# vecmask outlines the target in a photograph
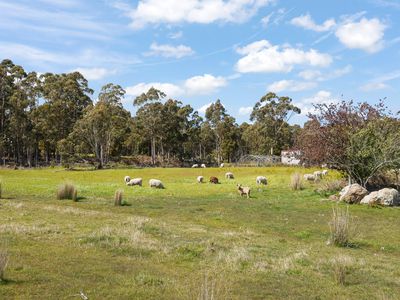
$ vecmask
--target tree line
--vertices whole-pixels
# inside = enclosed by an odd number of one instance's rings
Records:
[[[299,125],[291,125],[287,122],[291,115],[300,113],[300,109],[294,105],[289,97],[280,97],[273,93],[266,94],[255,104],[250,119],[253,123],[238,124],[233,116],[229,115],[220,100],[216,100],[207,108],[204,118],[189,105],[177,99],[168,98],[162,91],[152,88],[132,100],[132,105],[137,108],[134,116],[123,107],[122,103],[125,99],[125,90],[117,84],[109,83],[102,87],[95,102],[93,98],[94,92],[82,74],[75,72],[62,74],[26,72],[23,67],[15,64],[7,58],[0,63],[0,154],[3,164],[12,164],[31,167],[40,165],[59,164],[69,165],[75,162],[86,161],[95,162],[100,169],[111,161],[120,161],[123,157],[141,156],[148,157],[151,165],[197,162],[216,164],[235,161],[244,154],[266,155],[271,154],[280,155],[280,150],[292,148],[301,129]]]

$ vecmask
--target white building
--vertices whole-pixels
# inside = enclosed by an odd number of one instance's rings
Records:
[[[281,151],[281,163],[287,165],[299,165],[300,163],[300,158],[301,152],[298,150],[289,150],[287,151]]]

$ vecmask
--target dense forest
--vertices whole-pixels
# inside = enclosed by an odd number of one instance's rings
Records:
[[[147,160],[149,165],[179,165],[200,162],[216,164],[235,161],[244,154],[252,154],[262,155],[273,154],[279,155],[281,150],[292,148],[301,129],[298,125],[291,126],[287,120],[294,114],[300,113],[300,109],[292,104],[292,99],[268,93],[255,103],[250,119],[251,123],[238,124],[233,116],[229,115],[220,100],[216,100],[206,111],[204,119],[190,106],[177,99],[169,99],[163,92],[153,88],[132,100],[131,105],[137,108],[134,116],[122,106],[122,100],[126,101],[124,89],[119,85],[110,83],[103,86],[97,98],[93,97],[94,91],[90,88],[87,80],[78,72],[61,74],[26,72],[22,66],[16,65],[10,60],[6,59],[0,63],[0,155],[3,165],[34,166],[57,164],[69,165],[76,162],[90,162],[101,168],[111,162],[127,161],[128,158],[140,157],[142,163]]]

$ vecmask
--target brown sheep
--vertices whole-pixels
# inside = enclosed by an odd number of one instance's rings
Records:
[[[243,187],[239,184],[236,186],[238,187],[238,191],[241,196],[246,195],[248,199],[249,197],[250,199],[250,194],[251,190],[250,187]]]
[[[219,182],[218,178],[213,176],[211,177],[210,178],[209,182],[214,184],[218,184]]]

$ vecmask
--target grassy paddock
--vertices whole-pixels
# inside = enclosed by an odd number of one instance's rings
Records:
[[[3,191],[0,203],[0,242],[9,258],[4,280],[0,281],[0,299],[78,299],[80,290],[91,299],[208,299],[263,299],[400,299],[400,208],[377,209],[366,206],[351,206],[349,210],[357,225],[357,236],[351,242],[352,247],[327,246],[330,233],[329,222],[332,217],[332,204],[323,196],[314,192],[315,186],[306,182],[304,190],[292,191],[290,185],[292,173],[311,173],[312,169],[276,167],[272,168],[177,169],[131,169],[88,171],[65,171],[60,169],[0,170]],[[55,191],[63,182],[72,182],[79,192],[79,202],[56,200]],[[143,187],[127,187],[124,183],[124,175],[143,178]],[[251,199],[241,198],[236,189],[237,183],[252,187]],[[167,189],[150,189],[147,182],[151,178],[161,179]],[[206,181],[211,176],[217,176],[222,184],[196,183],[197,175],[203,175]],[[124,206],[114,206],[114,192],[120,188],[124,195]],[[266,187],[256,187],[254,178],[259,175],[267,176],[270,184]],[[224,175],[228,170],[235,174],[235,180],[225,180]],[[330,174],[326,180],[336,180],[337,174]]]

